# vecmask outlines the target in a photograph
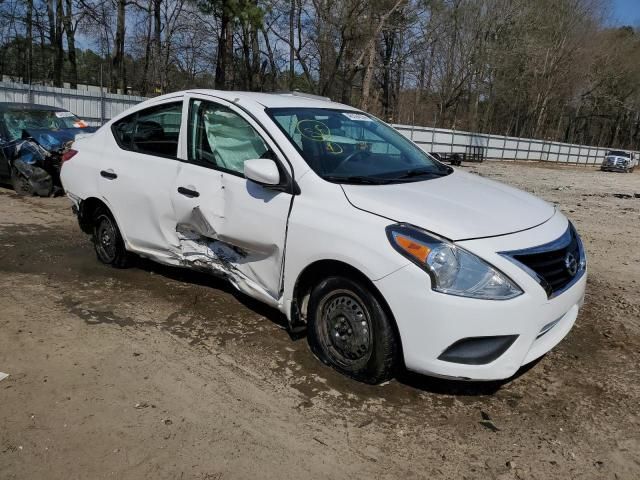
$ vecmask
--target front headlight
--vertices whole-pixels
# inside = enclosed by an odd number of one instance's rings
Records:
[[[393,247],[400,253],[426,271],[431,277],[433,290],[447,294],[481,299],[502,300],[510,299],[520,295],[524,292],[508,277],[477,256],[446,240],[436,237],[410,225],[400,224],[387,226],[387,235]]]

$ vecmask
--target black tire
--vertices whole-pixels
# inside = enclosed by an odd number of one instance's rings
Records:
[[[399,344],[392,321],[375,294],[361,282],[345,277],[334,276],[321,281],[311,292],[308,307],[308,340],[311,350],[321,361],[342,373],[362,382],[370,384],[378,384],[393,377],[398,361]]]
[[[120,232],[116,222],[109,210],[105,208],[98,208],[95,213],[93,219],[93,241],[94,247],[98,260],[103,263],[118,268],[127,268],[131,263],[131,255],[126,249]]]
[[[16,194],[22,196],[33,196],[35,193],[31,184],[28,179],[18,172],[15,167],[11,167],[11,183]]]
[[[34,166],[29,166],[30,174],[29,180],[14,166],[11,170],[11,180],[15,193],[21,196],[32,196],[36,195],[44,197],[52,196],[53,191],[53,181],[50,174],[40,167]]]

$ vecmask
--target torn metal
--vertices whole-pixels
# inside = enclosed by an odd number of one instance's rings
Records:
[[[239,266],[250,264],[251,256],[244,250],[216,239],[204,235],[200,232],[195,230],[192,225],[180,224],[175,228],[179,242],[179,252],[176,252],[182,266],[186,266],[195,269],[212,273],[227,279],[240,291],[253,297],[257,297],[266,303],[274,307],[278,305],[278,301],[263,287],[242,272]],[[215,235],[209,226],[206,230],[209,234]],[[199,226],[207,226],[206,220],[202,217],[205,223]]]
[[[26,194],[33,194],[41,196],[48,196],[62,190],[59,176],[62,156],[71,146],[77,136],[92,133],[95,129],[88,130],[73,129],[51,130],[37,129],[33,130],[24,130],[21,139],[6,143],[2,146],[8,161],[14,186],[19,193]]]

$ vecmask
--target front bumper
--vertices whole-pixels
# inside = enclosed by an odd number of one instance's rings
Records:
[[[550,300],[541,286],[520,268],[495,253],[505,249],[527,248],[559,237],[567,229],[567,220],[559,213],[545,224],[526,232],[496,238],[461,242],[468,249],[488,260],[519,284],[525,293],[513,299],[501,301],[482,300],[451,296],[431,290],[429,276],[413,263],[375,282],[393,312],[400,334],[406,367],[410,370],[430,375],[476,380],[495,380],[509,378],[522,366],[542,356],[561,341],[573,326],[583,301],[586,284],[586,272],[571,288]],[[465,360],[447,361],[442,358],[454,358],[445,354],[453,344],[480,337],[508,337],[512,339],[495,359],[489,354],[487,363],[459,363]]]
[[[628,170],[631,166],[630,165],[608,164],[602,164],[601,166],[601,170],[604,171],[613,171],[624,172]]]

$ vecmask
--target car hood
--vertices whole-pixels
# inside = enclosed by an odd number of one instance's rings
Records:
[[[97,128],[89,127],[84,128],[73,128],[52,130],[48,129],[27,129],[23,131],[23,137],[31,138],[48,151],[57,151],[62,149],[65,145],[67,143],[75,140],[77,136],[94,132]]]
[[[554,206],[525,192],[479,176],[456,170],[448,176],[424,181],[384,185],[341,185],[348,199],[355,207],[390,219],[394,221],[412,224],[452,240],[459,240],[503,235],[527,229],[543,223],[553,216],[555,212]]]

